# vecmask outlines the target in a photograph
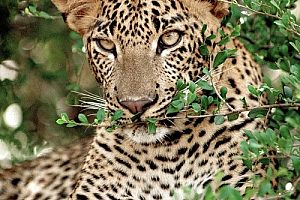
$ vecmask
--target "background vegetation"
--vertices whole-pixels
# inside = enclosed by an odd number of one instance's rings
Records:
[[[81,41],[78,35],[68,30],[50,1],[13,1],[5,0],[0,2],[0,131],[0,166],[6,167],[13,163],[33,158],[47,151],[48,147],[59,144],[63,144],[80,136],[92,133],[94,130],[83,127],[67,128],[58,126],[55,122],[61,112],[66,112],[70,118],[81,122],[77,117],[80,109],[76,107],[69,107],[68,103],[75,104],[79,103],[77,96],[70,91],[80,91],[87,90],[95,93],[99,93],[96,83],[86,63]],[[261,163],[267,166],[267,176],[263,179],[253,177],[255,187],[247,190],[247,197],[257,195],[265,199],[300,199],[300,110],[297,104],[300,100],[300,24],[290,12],[293,6],[294,0],[245,0],[243,1],[230,1],[231,7],[231,15],[226,19],[227,26],[240,31],[240,38],[245,44],[256,60],[271,75],[265,77],[265,84],[259,88],[249,87],[249,92],[258,97],[267,94],[270,105],[277,105],[269,108],[256,110],[251,117],[262,117],[266,119],[265,130],[260,132],[252,131],[245,131],[250,141],[242,143],[243,159],[246,165],[253,170],[256,164]],[[223,187],[218,194],[213,194],[208,188],[206,199],[241,199],[240,193],[229,187]],[[197,195],[185,187],[184,192],[188,199],[197,199]]]
[[[25,160],[40,154],[42,149],[58,144],[63,144],[82,135],[93,132],[93,130],[80,129],[68,129],[63,127],[59,127],[55,122],[59,113],[66,112],[74,119],[80,109],[68,106],[68,102],[74,101],[74,95],[69,91],[88,90],[98,94],[94,78],[87,65],[84,53],[82,51],[82,41],[78,35],[68,30],[61,17],[50,1],[0,1],[0,21],[1,25],[0,46],[0,137],[0,164],[7,165],[13,162]],[[15,124],[11,121],[17,121]],[[13,106],[8,109],[11,104]]]

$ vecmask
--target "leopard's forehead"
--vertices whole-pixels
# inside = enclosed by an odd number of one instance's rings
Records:
[[[189,17],[188,11],[180,1],[168,0],[160,0],[150,1],[144,0],[136,1],[128,0],[124,1],[121,0],[117,1],[105,1],[101,7],[97,17],[97,21],[93,27],[93,35],[97,37],[110,37],[122,42],[123,46],[142,44],[150,44],[152,38],[162,32],[167,31],[170,29],[175,29],[184,30],[188,28],[183,23],[188,21]]]

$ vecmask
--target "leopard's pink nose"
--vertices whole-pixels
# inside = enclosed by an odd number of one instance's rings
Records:
[[[122,106],[129,110],[132,114],[141,113],[142,113],[148,109],[146,108],[150,108],[149,107],[153,102],[153,100],[147,99],[143,99],[139,100],[134,100],[136,101],[130,100],[124,100],[119,102]]]

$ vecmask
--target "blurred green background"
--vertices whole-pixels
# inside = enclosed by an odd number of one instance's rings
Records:
[[[88,90],[98,94],[97,84],[87,64],[80,36],[68,29],[57,10],[50,1],[11,1],[0,1],[0,4],[0,114],[0,165],[6,166],[10,164],[10,159],[14,162],[29,159],[41,153],[42,150],[53,145],[60,145],[71,141],[82,135],[93,133],[93,129],[81,128],[75,128],[69,129],[62,126],[58,126],[55,122],[61,112],[67,112],[70,118],[75,118],[80,109],[75,107],[70,107],[69,103],[79,104],[76,95],[70,91]],[[10,118],[14,115],[14,119]]]

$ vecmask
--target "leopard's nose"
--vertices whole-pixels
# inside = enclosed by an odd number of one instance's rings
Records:
[[[120,100],[119,103],[124,107],[129,110],[132,114],[141,113],[143,113],[145,111],[152,105],[153,101],[153,100],[149,98],[149,99],[130,100]]]

